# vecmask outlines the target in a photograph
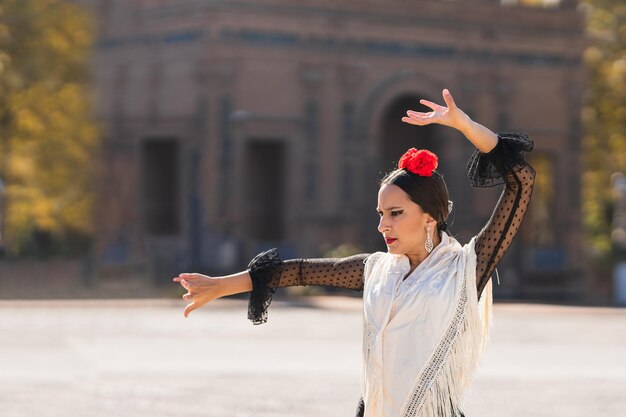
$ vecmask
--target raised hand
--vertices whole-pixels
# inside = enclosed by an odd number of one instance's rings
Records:
[[[191,301],[191,303],[187,305],[184,311],[184,316],[187,318],[190,312],[217,298],[221,297],[223,292],[221,286],[222,280],[219,278],[214,278],[204,275],[196,273],[183,273],[176,277],[172,280],[181,284],[188,292],[181,297],[186,301]]]
[[[471,121],[467,115],[460,109],[456,105],[452,96],[448,90],[444,89],[442,93],[446,106],[443,106],[424,99],[420,100],[420,103],[432,109],[432,111],[427,113],[410,110],[407,111],[407,116],[403,117],[401,121],[415,125],[422,126],[435,123],[455,128],[462,131],[465,127]]]
[[[423,99],[419,102],[433,110],[427,113],[408,110],[407,117],[403,117],[401,121],[415,125],[422,126],[435,123],[451,127],[456,129],[463,133],[467,139],[475,145],[477,149],[484,153],[490,152],[494,148],[498,142],[498,136],[487,128],[480,124],[474,121],[460,109],[456,105],[452,96],[448,90],[444,89],[442,94],[447,107]]]

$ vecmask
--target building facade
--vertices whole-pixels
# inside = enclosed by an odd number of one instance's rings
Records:
[[[183,269],[226,274],[244,268],[250,258],[263,249],[277,246],[284,258],[322,256],[327,248],[349,243],[366,252],[386,249],[376,227],[377,182],[409,147],[426,148],[436,152],[455,207],[450,218],[451,231],[463,244],[480,231],[490,216],[502,189],[472,189],[466,176],[466,163],[475,148],[458,132],[441,126],[415,127],[400,122],[407,109],[419,109],[421,97],[442,103],[441,89],[449,88],[460,107],[478,121],[496,131],[525,131],[535,140],[535,151],[528,156],[538,173],[534,197],[520,234],[498,268],[501,283],[494,288],[499,296],[571,298],[582,292],[582,283],[570,278],[582,268],[582,237],[580,199],[580,113],[583,84],[582,52],[584,44],[582,18],[571,1],[549,9],[506,5],[490,0],[356,2],[263,0],[237,1],[195,0],[91,1],[100,33],[93,58],[98,112],[104,130],[96,259],[101,274],[126,268],[147,272],[160,282]]]

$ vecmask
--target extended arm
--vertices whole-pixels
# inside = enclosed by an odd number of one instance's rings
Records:
[[[217,298],[245,292],[251,292],[249,302],[248,317],[255,324],[260,324],[267,321],[267,309],[277,288],[291,286],[320,285],[359,290],[363,289],[363,279],[364,263],[369,254],[363,254],[342,258],[295,259],[285,261],[281,260],[276,249],[271,249],[256,256],[249,264],[247,270],[223,277],[212,277],[196,273],[182,273],[172,280],[181,284],[188,292],[183,295],[183,299],[191,302],[184,310],[185,318],[194,310]]]

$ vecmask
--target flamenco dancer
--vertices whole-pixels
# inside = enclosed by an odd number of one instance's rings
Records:
[[[397,169],[387,174],[380,183],[377,206],[380,218],[378,229],[387,245],[387,252],[366,253],[344,258],[300,259],[282,260],[275,248],[259,254],[249,264],[246,271],[224,277],[214,277],[193,273],[184,273],[173,279],[188,291],[181,298],[189,302],[184,311],[185,318],[192,311],[219,297],[251,291],[247,316],[255,325],[267,322],[267,309],[277,288],[304,285],[324,285],[363,291],[363,340],[361,394],[356,416],[373,417],[422,416],[427,417],[462,417],[462,397],[470,382],[486,344],[491,326],[492,292],[491,276],[518,231],[530,200],[536,172],[522,156],[533,149],[533,142],[523,133],[495,133],[474,121],[457,106],[449,90],[443,90],[444,106],[425,100],[419,101],[433,111],[426,112],[408,111],[401,121],[418,126],[436,123],[457,129],[477,148],[468,163],[468,175],[474,187],[505,185],[490,219],[480,232],[464,245],[448,234],[447,217],[452,207],[445,182],[437,169],[438,157],[430,151],[411,148],[400,158]]]

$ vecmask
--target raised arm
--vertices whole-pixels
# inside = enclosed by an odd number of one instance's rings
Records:
[[[358,290],[363,290],[363,279],[364,261],[370,254],[361,254],[343,258],[322,258],[281,260],[277,250],[272,249],[256,256],[248,265],[248,269],[252,283],[252,289],[249,302],[248,317],[254,324],[261,324],[267,322],[267,310],[271,302],[273,295],[279,287],[319,285]]]
[[[501,259],[510,246],[519,229],[529,204],[535,179],[535,171],[523,158],[524,153],[533,150],[533,143],[526,134],[516,133],[498,134],[498,142],[495,148],[486,154],[477,150],[468,163],[468,174],[473,186],[480,187],[489,187],[504,184],[504,189],[489,221],[476,237],[475,249],[477,257],[477,286],[479,299],[483,290]]]
[[[432,112],[407,111],[407,116],[402,118],[404,122],[420,126],[436,123],[452,127],[460,131],[477,148],[468,165],[468,174],[474,186],[484,187],[505,184],[504,190],[490,220],[477,237],[475,249],[477,254],[477,287],[479,297],[499,261],[510,245],[519,228],[530,200],[535,176],[535,172],[523,158],[523,153],[533,150],[533,142],[526,135],[517,133],[503,134],[496,134],[487,128],[474,121],[457,106],[448,89],[442,91],[446,107],[426,100],[420,100],[421,103],[431,108]]]

